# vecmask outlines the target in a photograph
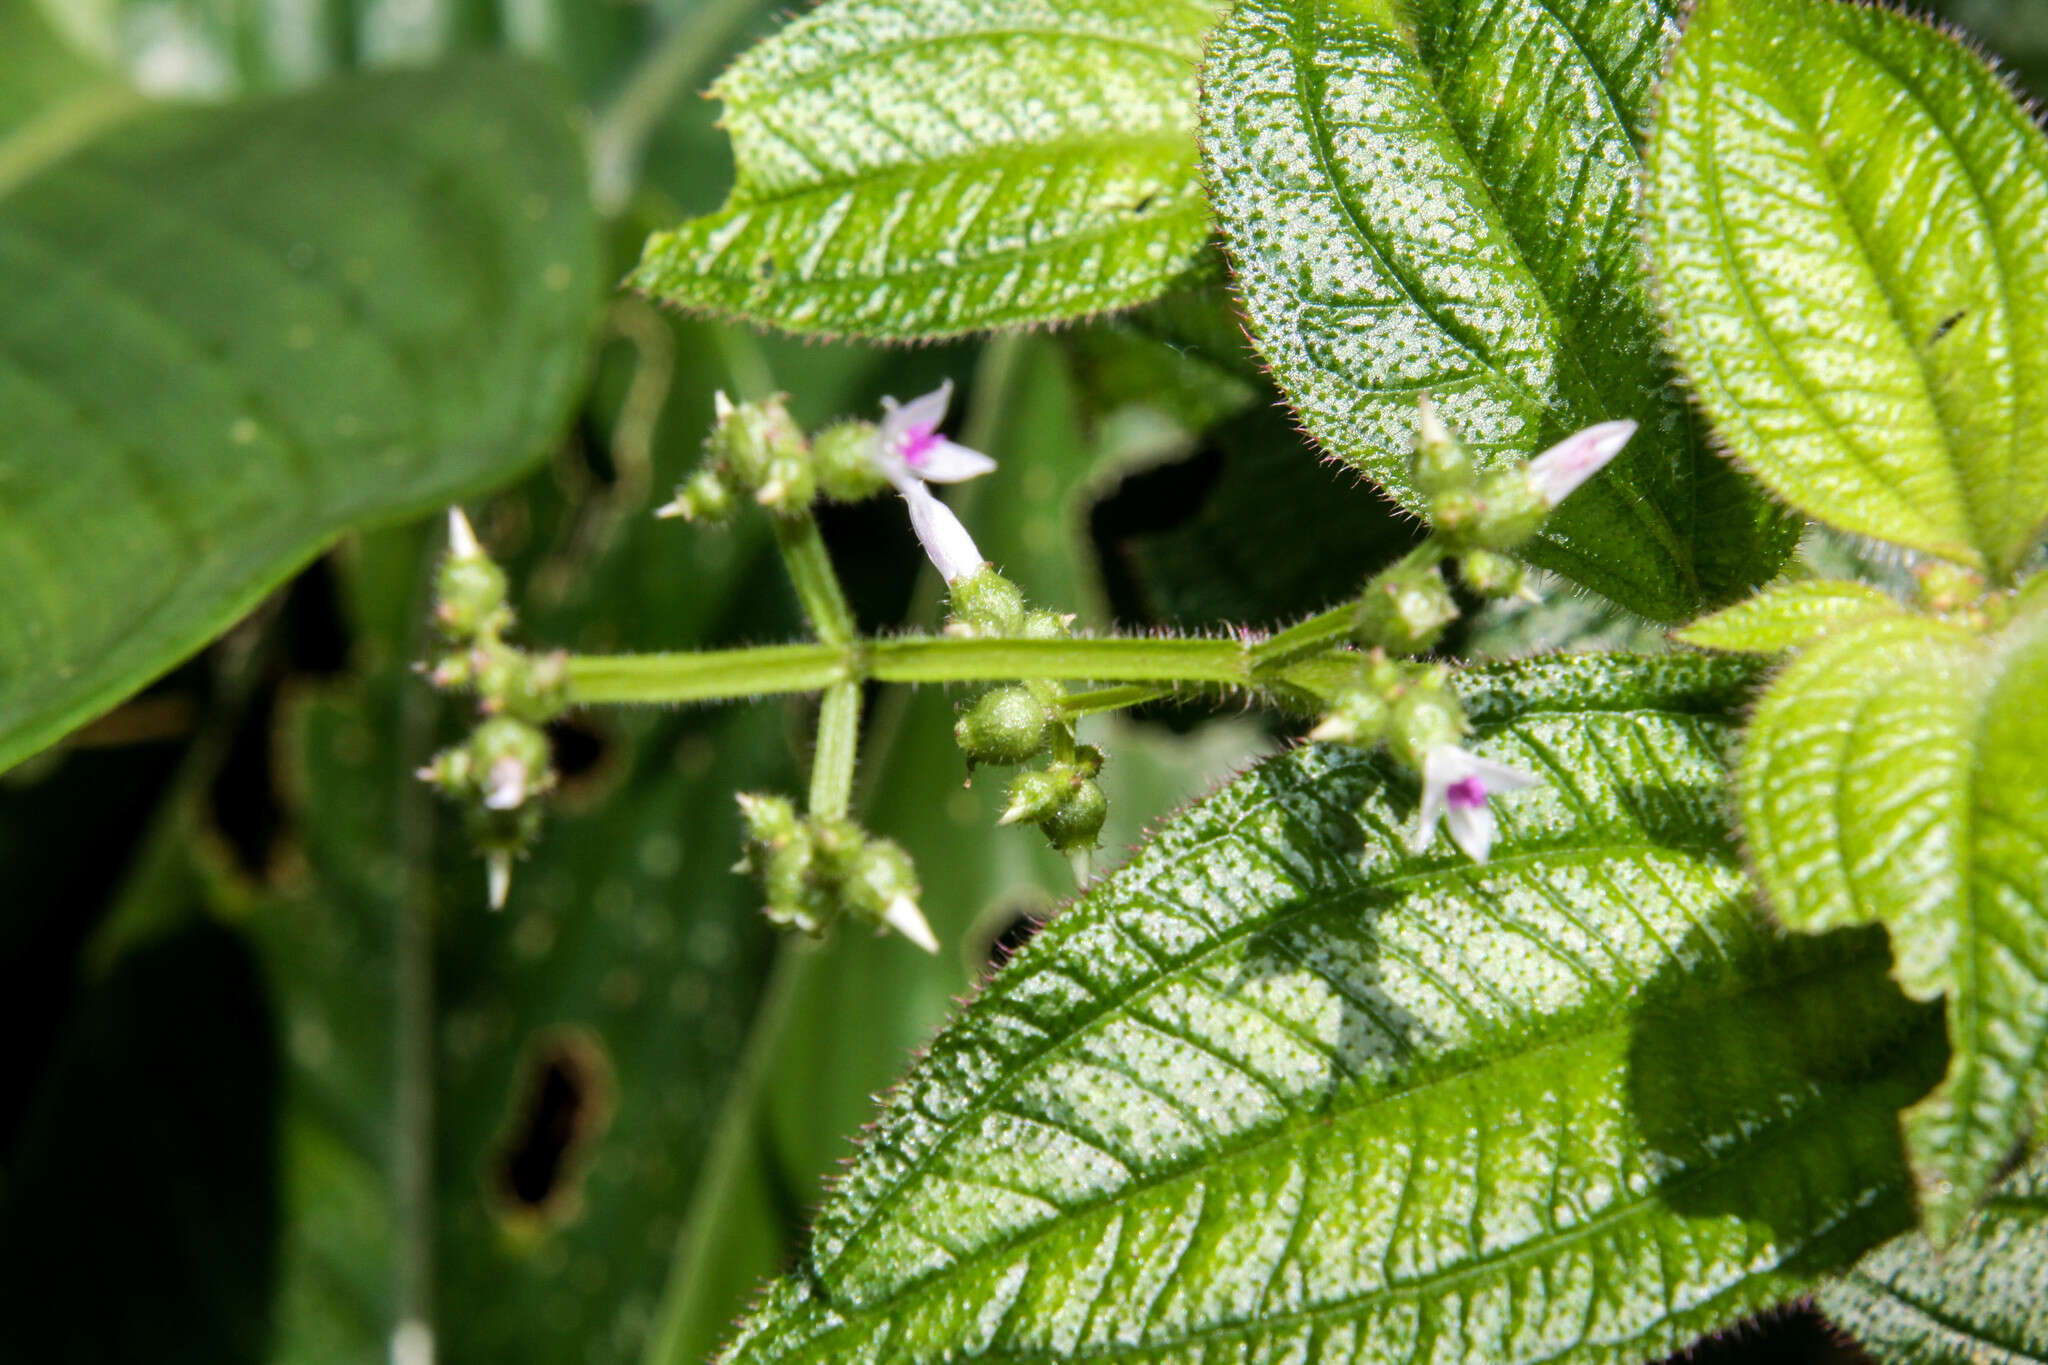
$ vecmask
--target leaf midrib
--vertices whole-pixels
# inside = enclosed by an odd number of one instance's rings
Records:
[[[1203,951],[1145,977],[1080,1020],[1063,1036],[1003,1076],[931,1141],[874,1199],[874,1206],[844,1237],[832,1261],[816,1266],[821,1284],[828,1269],[844,1262],[889,1208],[891,1199],[919,1177],[941,1153],[950,1149],[972,1120],[994,1112],[998,1101],[1089,1036],[1103,1022],[1126,1015],[1129,1008],[1176,979],[1186,976],[1243,941],[1309,915],[1321,915],[1354,902],[1360,906],[1389,899],[1395,887],[1424,885],[1436,880],[1462,880],[1466,870],[1456,864],[1420,869],[1319,896],[1313,906],[1294,906],[1258,920],[1243,921],[1215,934]],[[1539,863],[1546,867],[1605,862],[1621,856],[1666,853],[1698,858],[1701,862],[1720,868],[1719,849],[1711,845],[1694,846],[1645,840],[1600,843],[1569,849],[1551,847],[1498,856],[1487,865],[1492,869]],[[1397,1098],[1489,1063],[1478,1060],[1468,1066],[1454,1068],[1415,1085],[1374,1095],[1374,1100]],[[1265,1143],[1275,1134],[1258,1137],[1245,1150]],[[1142,1179],[1132,1188],[1146,1188],[1160,1181]],[[1338,982],[1328,981],[1338,995],[1346,994]],[[1183,1172],[1162,1172],[1161,1181]],[[1482,1016],[1489,1023],[1499,1022],[1492,1016]]]

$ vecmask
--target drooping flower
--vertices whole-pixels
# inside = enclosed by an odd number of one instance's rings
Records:
[[[883,398],[884,416],[876,431],[869,462],[901,494],[908,506],[914,532],[936,568],[949,584],[977,572],[985,561],[959,519],[929,490],[928,483],[957,483],[994,471],[994,459],[946,439],[938,431],[950,402],[953,384],[948,379],[936,390],[900,405],[891,398]]]
[[[1474,755],[1457,744],[1442,743],[1431,746],[1424,758],[1424,786],[1417,828],[1410,847],[1418,853],[1428,846],[1440,821],[1447,823],[1453,840],[1476,862],[1485,862],[1498,835],[1497,820],[1487,801],[1493,795],[1539,785],[1539,779],[1516,768]]]
[[[1531,460],[1525,470],[1529,482],[1546,505],[1553,508],[1618,455],[1635,433],[1638,425],[1634,420],[1623,419],[1596,424],[1572,434]]]

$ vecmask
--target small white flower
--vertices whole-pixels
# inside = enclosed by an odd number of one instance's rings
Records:
[[[884,417],[878,427],[870,459],[874,468],[899,492],[908,505],[914,532],[941,576],[950,584],[975,573],[985,561],[959,519],[929,489],[927,484],[961,482],[993,471],[997,466],[992,458],[953,442],[938,434],[950,401],[952,384],[949,379],[936,390],[899,406],[892,398],[883,398]]]
[[[1439,821],[1447,823],[1453,840],[1476,862],[1485,862],[1498,833],[1497,821],[1487,802],[1491,795],[1536,786],[1540,780],[1518,769],[1479,757],[1452,743],[1434,744],[1425,755],[1423,792],[1418,824],[1410,849],[1420,853],[1432,840]]]
[[[507,754],[498,758],[486,773],[482,796],[483,805],[488,809],[501,811],[514,809],[521,805],[532,790],[526,766],[517,756]]]
[[[1554,507],[1607,464],[1621,451],[1637,430],[1636,421],[1624,419],[1596,424],[1573,434],[1531,460],[1526,469],[1528,480],[1547,506]]]

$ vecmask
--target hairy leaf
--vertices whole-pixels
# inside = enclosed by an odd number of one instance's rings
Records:
[[[1055,920],[929,1048],[827,1207],[798,1274],[777,1286],[727,1355],[729,1362],[956,1359],[1168,1361],[1202,1357],[1638,1361],[1790,1294],[1910,1217],[1893,1113],[1939,1068],[1940,1028],[1886,981],[1883,937],[1869,931],[1821,940],[1779,937],[1750,908],[1719,812],[1724,754],[1747,669],[1699,658],[1545,661],[1466,676],[1483,751],[1542,772],[1553,784],[1504,803],[1505,843],[1479,868],[1442,843],[1420,856],[1405,851],[1417,799],[1412,783],[1359,751],[1310,745],[1269,761],[1173,821],[1128,865]]]
[[[1733,454],[1784,499],[1831,525],[2010,574],[2048,516],[2048,140],[1984,63],[1954,38],[1886,8],[1818,0],[1702,0],[1675,55],[1650,156],[1656,205],[1650,237],[1676,347],[1701,401]]]
[[[1673,634],[1682,643],[1715,650],[1775,653],[1812,645],[1831,631],[1866,619],[1900,614],[1903,610],[1896,601],[1873,587],[1849,581],[1813,580],[1772,585],[1743,601],[1704,618]]]
[[[1917,999],[1946,995],[1952,1062],[1945,1084],[1906,1117],[1905,1133],[1928,1223],[1937,1238],[1951,1234],[2048,1101],[2048,1076],[2038,1062],[2048,1038],[2048,691],[2048,613],[2039,602],[2005,631],[1987,637],[1939,619],[1898,614],[1838,630],[1793,661],[1773,683],[1753,717],[1739,779],[1741,814],[1759,878],[1781,916],[1797,929],[1818,930],[1877,921],[1889,926],[1900,985]]]
[[[812,334],[912,338],[1076,317],[1141,302],[1204,273],[1208,215],[1200,188],[1192,127],[1195,65],[1215,11],[1207,0],[948,0],[831,0],[744,55],[716,84],[738,169],[733,193],[723,210],[651,237],[634,284],[667,300]]]
[[[1908,1233],[1879,1248],[1816,1295],[1820,1307],[1881,1365],[1944,1365],[1958,1361],[1997,1365],[2016,1365],[2048,1359],[2048,1187],[2048,1162],[2038,1157],[2000,1185],[1949,1246],[1938,1246],[1922,1233]]]
[[[1530,557],[1651,617],[1677,620],[1769,577],[1790,547],[1789,530],[1737,473],[1713,456],[1670,382],[1638,266],[1638,165],[1633,139],[1675,22],[1661,0],[1556,5],[1533,0],[1359,0],[1247,0],[1221,29],[1207,61],[1201,110],[1210,183],[1256,341],[1316,440],[1419,510],[1408,467],[1418,394],[1434,393],[1449,421],[1488,464],[1532,455],[1571,431],[1607,418],[1635,417],[1643,428],[1616,465],[1566,503]]]
[[[575,144],[548,82],[527,66],[476,62],[439,71],[335,83],[315,93],[216,110],[175,109],[119,127],[0,198],[0,494],[7,507],[0,550],[0,769],[119,699],[212,636],[348,526],[415,512],[510,476],[560,424],[593,315],[595,240]]]

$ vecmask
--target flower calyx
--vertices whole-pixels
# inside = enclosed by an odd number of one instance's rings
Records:
[[[1038,825],[1054,848],[1063,853],[1082,852],[1096,847],[1107,815],[1107,799],[1097,779],[1104,759],[1100,750],[1088,745],[1076,745],[1071,759],[1053,762],[1044,768],[1020,773],[1010,786],[1008,805],[998,821],[1000,825],[1024,823]]]
[[[1416,488],[1423,494],[1430,526],[1456,550],[1512,551],[1537,535],[1553,508],[1613,460],[1633,436],[1638,424],[1628,419],[1598,423],[1571,434],[1522,465],[1483,472],[1475,458],[1443,421],[1432,399],[1426,394],[1418,402],[1417,432],[1410,474]]]

